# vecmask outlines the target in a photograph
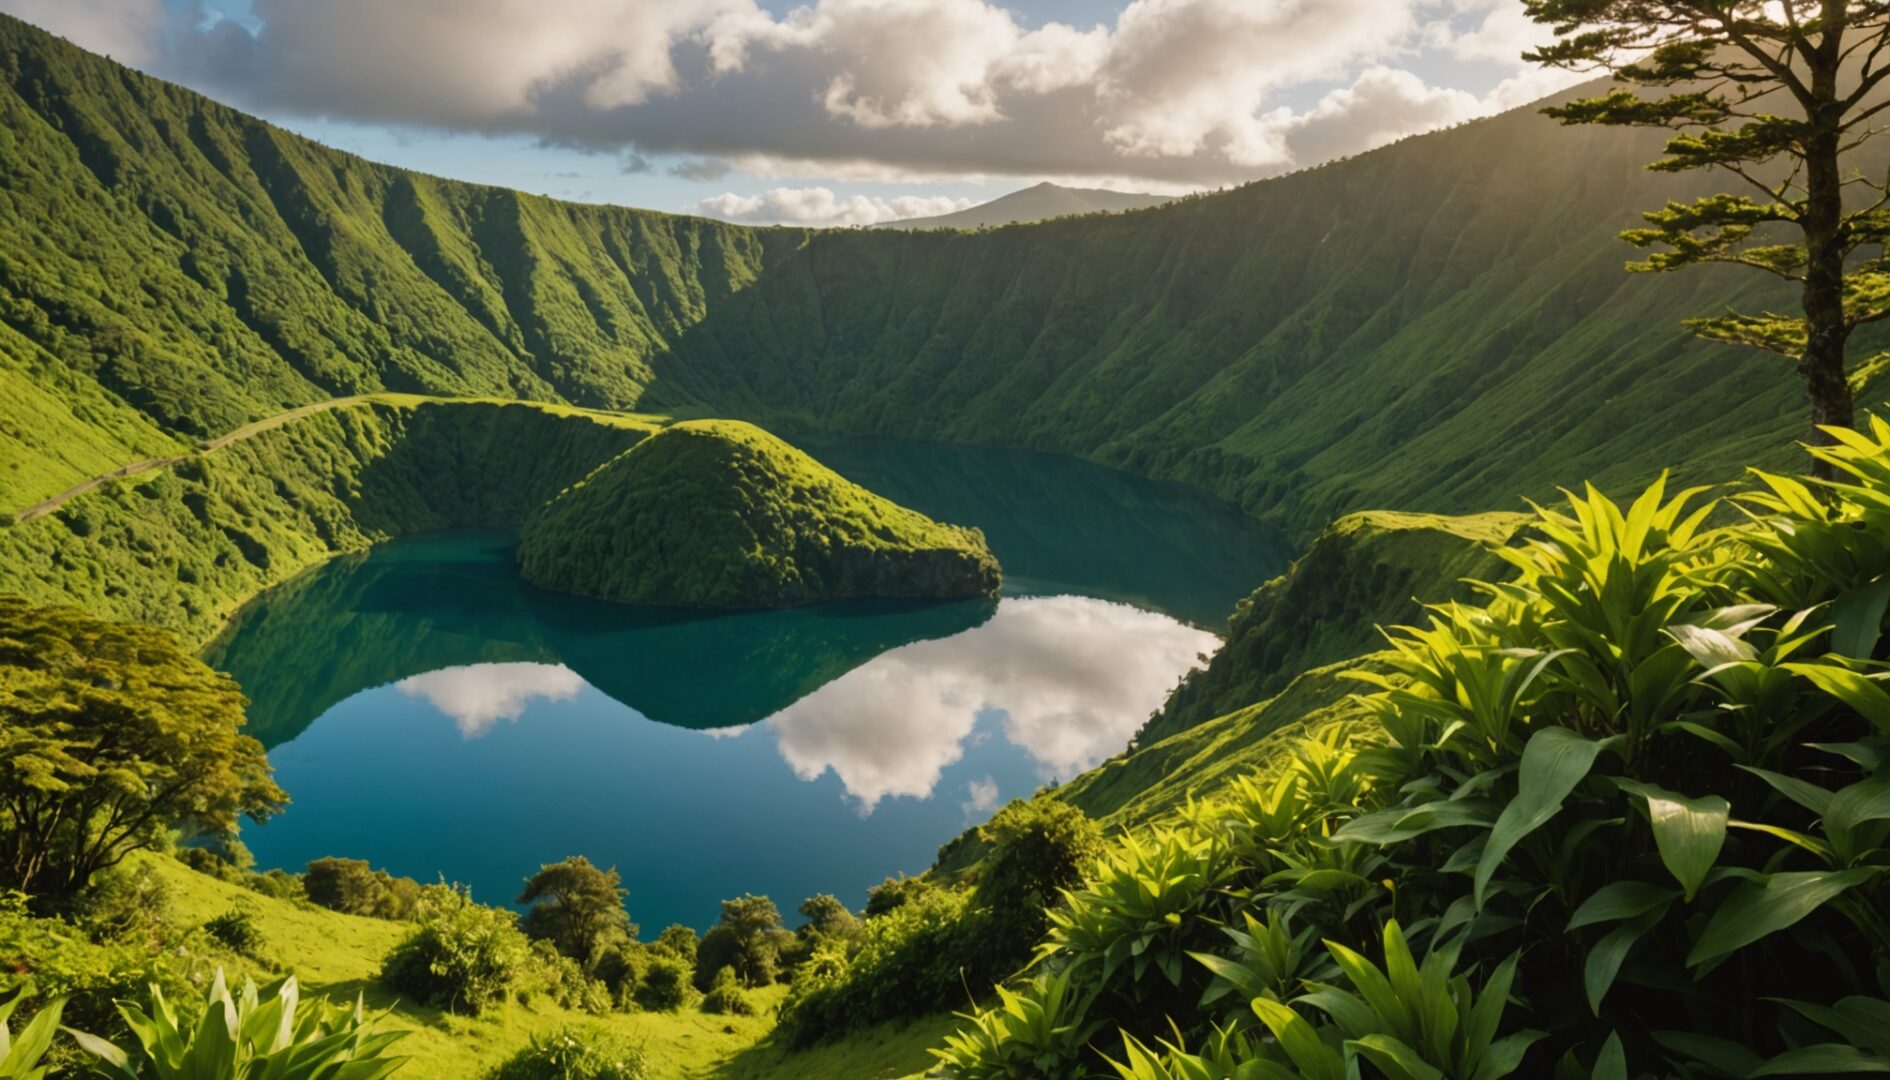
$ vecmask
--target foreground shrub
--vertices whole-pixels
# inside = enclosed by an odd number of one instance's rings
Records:
[[[575,961],[557,951],[549,941],[532,940],[531,947],[535,977],[531,982],[534,990],[544,993],[561,1007],[601,1015],[611,1012],[614,1005],[610,986],[600,979],[592,977]]]
[[[25,909],[24,898],[0,894],[0,995],[10,995],[21,1012],[44,1008],[50,1001],[64,1001],[63,1024],[111,1037],[124,1033],[116,1002],[140,998],[153,983],[175,999],[185,996],[195,998],[200,991],[186,977],[192,965],[188,941],[158,952],[148,942],[113,939],[94,943],[82,929],[63,919],[31,917]],[[77,1061],[68,1061],[77,1050],[62,1039],[53,1050],[54,1074]]]
[[[246,909],[238,907],[229,910],[207,922],[203,928],[212,938],[239,954],[259,959],[266,944],[264,936],[256,920],[254,913]]]
[[[530,944],[517,927],[513,912],[476,905],[462,889],[435,885],[424,890],[416,929],[391,950],[383,963],[380,979],[390,989],[419,1003],[458,1013],[476,1014],[526,986],[534,967]]]
[[[378,1080],[399,1068],[405,1059],[389,1056],[389,1048],[407,1033],[399,1031],[376,1031],[358,1001],[351,1007],[302,1002],[293,976],[261,990],[247,980],[239,994],[232,998],[220,969],[205,997],[202,1021],[194,1027],[183,1023],[158,989],[152,987],[149,1011],[131,1004],[119,1007],[136,1040],[124,1047],[90,1034],[72,1032],[82,1048],[97,1059],[100,1074],[134,1080],[155,1076],[205,1078],[346,1076],[352,1080]]]
[[[693,970],[684,960],[666,954],[652,953],[632,996],[635,1005],[648,1011],[669,1012],[679,1010],[689,1005],[695,993],[692,983]]]
[[[344,913],[391,920],[406,920],[414,917],[421,901],[422,887],[412,879],[395,877],[384,871],[376,871],[364,860],[337,858],[324,858],[311,861],[302,877],[302,887],[307,899],[320,906]]]
[[[968,895],[962,892],[935,890],[921,894],[886,915],[864,921],[856,950],[849,955],[842,947],[817,948],[803,964],[781,1007],[780,1030],[791,1046],[803,1047],[876,1023],[937,1013],[966,1004],[967,971],[982,953],[977,940],[981,921],[968,915]],[[987,986],[996,975],[977,975]]]
[[[772,984],[782,969],[782,951],[793,942],[793,935],[785,930],[779,910],[769,897],[746,895],[740,898],[722,901],[721,920],[703,936],[696,953],[694,981],[697,990],[706,989],[723,966],[732,966],[743,984],[752,988]]]
[[[1041,796],[1028,801],[1013,800],[977,831],[990,846],[971,902],[987,915],[981,942],[987,953],[984,962],[987,969],[1001,973],[1021,965],[1048,928],[1048,910],[1059,905],[1062,892],[1080,884],[1083,874],[1102,849],[1100,829],[1082,810],[1063,802]]]
[[[529,1044],[488,1075],[488,1080],[646,1080],[650,1075],[641,1049],[623,1040],[603,1033],[564,1028],[550,1035],[533,1036]]]
[[[558,863],[545,865],[528,880],[515,902],[530,905],[519,926],[532,939],[548,941],[561,953],[580,962],[588,962],[599,948],[623,939],[633,939],[637,932],[622,904],[626,893],[617,870],[600,870],[582,856],[571,856]]]
[[[943,1074],[963,1080],[1075,1080],[1092,1075],[1086,1046],[1100,1023],[1085,1017],[1085,1007],[1066,974],[1033,982],[1023,994],[1000,987],[998,1006],[972,1014],[961,1014],[968,1022],[965,1028],[948,1037],[944,1048],[931,1051]]]
[[[117,867],[98,874],[90,889],[75,900],[73,912],[77,922],[93,940],[119,942],[161,948],[168,944],[172,891],[166,879],[146,865],[139,864],[134,867]]]
[[[1874,418],[1868,433],[1831,429],[1832,445],[1812,449],[1839,481],[1759,476],[1763,491],[1736,497],[1747,523],[1708,530],[1715,505],[1657,482],[1626,506],[1591,488],[1537,514],[1530,543],[1493,552],[1515,568],[1509,580],[1479,585],[1486,602],[1438,605],[1419,626],[1396,628],[1361,679],[1367,726],[1348,716],[1299,743],[1295,754],[1154,826],[1116,841],[1051,919],[1036,964],[1069,989],[1009,988],[939,1055],[945,1076],[1007,1076],[1044,1055],[1061,1068],[1059,1036],[1088,1031],[1081,1068],[1133,1078],[1222,1077],[1785,1076],[1890,1070],[1890,663],[1890,424]],[[831,1006],[812,986],[783,1024],[813,1023]]]
[[[734,974],[732,968],[724,967],[719,971],[704,995],[701,1008],[704,1012],[718,1014],[750,1016],[756,1011]]]

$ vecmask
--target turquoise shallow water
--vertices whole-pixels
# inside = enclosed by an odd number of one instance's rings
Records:
[[[577,852],[623,872],[633,917],[653,932],[672,921],[707,926],[723,897],[766,892],[787,911],[814,892],[834,892],[853,907],[887,874],[923,870],[939,845],[1007,800],[1077,773],[1119,750],[1182,673],[1218,644],[1210,632],[1239,597],[1284,565],[1280,549],[1263,529],[1212,499],[1067,459],[1019,452],[878,441],[822,440],[807,448],[844,473],[929,514],[983,527],[1007,574],[999,599],[950,603],[852,602],[776,612],[713,614],[617,606],[545,592],[517,579],[506,534],[454,533],[408,538],[323,567],[258,598],[205,653],[251,694],[251,731],[265,742],[292,807],[244,834],[260,865],[296,868],[321,855],[353,855],[408,876],[466,882],[485,902],[507,902],[535,866]]]

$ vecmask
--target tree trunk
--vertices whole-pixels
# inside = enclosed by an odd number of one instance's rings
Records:
[[[1834,441],[1819,428],[1826,426],[1852,427],[1854,418],[1852,398],[1845,369],[1845,352],[1849,332],[1842,305],[1844,280],[1844,239],[1840,234],[1843,211],[1842,184],[1839,161],[1840,123],[1836,101],[1836,63],[1830,69],[1813,72],[1813,94],[1822,104],[1822,113],[1809,116],[1810,131],[1805,141],[1805,176],[1807,200],[1801,222],[1808,258],[1801,301],[1809,335],[1797,369],[1804,379],[1814,427],[1810,441],[1814,445],[1828,445]],[[1813,463],[1813,475],[1829,479],[1833,470],[1820,460]]]

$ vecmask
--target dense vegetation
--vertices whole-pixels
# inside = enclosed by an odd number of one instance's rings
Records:
[[[1508,114],[1289,177],[1133,214],[964,233],[759,230],[612,207],[580,206],[410,174],[333,152],[0,17],[0,353],[9,393],[35,421],[0,424],[0,499],[14,507],[48,495],[96,469],[331,395],[380,389],[552,399],[612,407],[698,407],[766,422],[1055,449],[1216,490],[1308,539],[1332,516],[1364,508],[1475,511],[1585,477],[1622,489],[1673,463],[1687,477],[1726,477],[1746,461],[1783,465],[1803,411],[1770,360],[1690,341],[1672,313],[1735,304],[1778,307],[1784,296],[1740,277],[1623,278],[1617,232],[1640,207],[1690,194],[1688,183],[1643,173],[1657,140],[1634,131],[1564,131],[1530,111]]]
[[[273,781],[260,743],[241,732],[244,699],[233,681],[184,651],[167,631],[107,622],[68,608],[38,608],[0,594],[0,888],[32,896],[41,907],[70,904],[99,875],[135,852],[165,843],[169,829],[180,824],[211,837],[234,836],[243,815],[264,819],[287,799]]]
[[[1868,436],[1836,428],[1818,454],[1841,479],[1830,482],[1757,474],[1758,487],[1735,498],[1748,524],[1706,528],[1714,504],[1657,482],[1626,507],[1590,489],[1532,522],[1539,539],[1499,552],[1513,573],[1481,588],[1481,603],[1443,603],[1394,635],[1362,703],[1370,724],[1320,731],[1217,796],[1118,840],[1050,916],[1030,981],[978,1015],[939,1055],[947,1076],[1086,1076],[1114,1066],[1124,1077],[1337,1077],[1361,1066],[1390,1077],[1797,1075],[1890,1069],[1881,1023],[1890,1012],[1890,941],[1883,925],[1890,812],[1884,768],[1890,708],[1883,678],[1890,579],[1890,424],[1876,419]]]
[[[196,646],[213,636],[235,608],[263,589],[342,552],[359,550],[391,536],[452,526],[516,526],[526,513],[656,427],[637,418],[539,406],[390,397],[317,414],[161,470],[111,484],[70,501],[52,514],[0,530],[0,588],[36,601],[78,604],[95,615],[168,627]]]
[[[404,391],[712,410],[811,427],[1017,443],[1072,452],[1229,494],[1307,538],[1332,513],[1385,502],[1423,511],[1472,508],[1588,473],[1614,491],[1672,464],[1694,478],[1779,462],[1800,410],[1769,367],[1656,331],[1677,306],[1773,303],[1775,294],[1708,273],[1685,284],[1617,281],[1611,233],[1655,189],[1633,169],[1651,144],[1605,131],[1565,138],[1531,114],[1505,116],[1278,181],[1135,215],[963,234],[805,234],[558,203],[374,167],[87,55],[0,15],[0,393],[0,499],[15,507],[142,455],[186,458],[0,530],[0,588],[85,607],[83,615],[7,601],[0,654],[0,833],[25,896],[0,896],[1,1019],[23,1020],[0,1071],[77,1058],[77,1042],[48,1043],[53,1019],[96,1034],[107,1063],[156,1028],[167,1055],[225,1051],[219,1016],[308,1045],[333,1029],[383,1048],[362,1014],[294,1013],[293,985],[229,996],[211,973],[276,967],[375,998],[433,1076],[675,1075],[703,1043],[781,1074],[848,1075],[888,1065],[869,1026],[984,1001],[937,1051],[940,1072],[958,1077],[1250,1077],[1751,1076],[1890,1069],[1890,935],[1886,911],[1890,424],[1818,453],[1836,483],[1767,476],[1722,508],[1656,483],[1625,508],[1593,488],[1531,518],[1369,514],[1340,521],[1235,615],[1230,648],[1151,722],[1133,750],[945,847],[935,873],[875,889],[860,919],[833,897],[809,898],[795,930],[769,897],[730,898],[717,925],[639,940],[614,874],[576,857],[538,869],[511,912],[340,859],[257,875],[225,834],[236,813],[274,805],[259,754],[236,729],[237,691],[156,631],[103,624],[100,616],[166,626],[201,644],[244,598],[332,555],[423,528],[527,524],[527,570],[583,573],[636,599],[750,596],[737,566],[808,581],[792,542],[668,566],[636,560],[701,536],[678,506],[769,513],[776,480],[807,479],[808,465],[753,429],[721,422],[672,427],[556,406],[429,402]],[[379,395],[206,453],[193,445],[284,408],[360,391]],[[821,478],[822,529],[838,505],[866,538],[892,511]],[[764,450],[768,484],[711,483],[731,441]],[[662,519],[628,559],[609,550],[636,499]],[[651,486],[636,461],[669,445],[680,486]],[[787,1062],[752,1044],[778,1004]],[[159,800],[179,773],[212,780],[207,796]],[[173,829],[219,843],[155,859]],[[159,734],[156,740],[88,739],[87,724]],[[1372,621],[1406,623],[1369,657]]]
[[[853,484],[794,447],[752,425],[731,421],[690,421],[676,424],[614,458],[526,518],[517,555],[524,578],[546,587],[628,603],[735,608],[779,607],[852,597],[960,598],[995,594],[1000,573],[980,531],[942,524]]]
[[[1470,597],[1463,580],[1486,578],[1501,564],[1489,547],[1506,543],[1528,519],[1520,514],[1490,513],[1462,518],[1368,510],[1339,519],[1323,531],[1291,568],[1241,601],[1228,622],[1223,646],[1204,668],[1190,673],[1136,738],[1139,745],[1149,745],[1184,729],[1272,697],[1303,671],[1372,651],[1380,644],[1377,628],[1411,622],[1419,613],[1418,592],[1426,590],[1427,602]]]

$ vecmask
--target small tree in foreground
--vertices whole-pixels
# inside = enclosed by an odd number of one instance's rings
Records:
[[[546,940],[565,955],[586,964],[600,945],[635,936],[636,932],[622,903],[627,893],[616,870],[601,870],[580,854],[543,867],[527,881],[516,902],[530,905],[519,926],[530,938]]]
[[[1622,234],[1637,247],[1657,249],[1630,271],[1670,271],[1709,262],[1755,268],[1800,286],[1800,311],[1797,315],[1733,312],[1687,320],[1701,337],[1769,350],[1794,360],[1808,392],[1815,444],[1831,443],[1818,426],[1853,427],[1854,413],[1846,366],[1847,341],[1858,326],[1890,316],[1890,264],[1880,251],[1890,235],[1890,183],[1845,168],[1845,157],[1876,134],[1879,115],[1890,103],[1879,87],[1890,71],[1890,4],[1875,0],[1522,0],[1528,16],[1553,28],[1558,40],[1524,58],[1570,70],[1609,70],[1619,82],[1667,91],[1655,97],[1622,88],[1544,110],[1564,123],[1663,127],[1677,132],[1650,168],[1669,172],[1717,168],[1737,179],[1736,193],[1715,193],[1644,214],[1649,226]],[[1846,209],[1850,189],[1863,189],[1855,205]]]
[[[243,814],[262,820],[286,803],[258,741],[240,733],[246,702],[235,682],[186,652],[168,631],[97,620],[75,609],[33,606],[16,597],[0,597],[0,885],[55,902],[76,894],[101,870],[114,866],[135,850],[156,846],[174,825],[190,833],[233,833]]]

